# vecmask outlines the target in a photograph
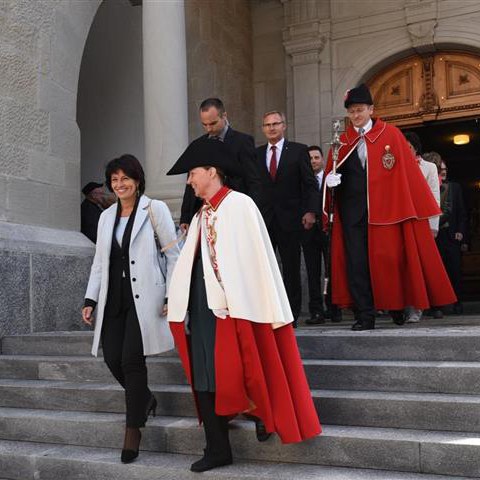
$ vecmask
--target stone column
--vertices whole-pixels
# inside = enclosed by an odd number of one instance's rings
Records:
[[[184,0],[143,0],[143,47],[145,130],[145,166],[147,186],[147,193],[152,197],[167,201],[175,217],[179,217],[179,209],[185,183],[185,176],[167,177],[165,174],[188,144],[187,72],[186,51]]]
[[[288,114],[290,137],[294,136],[295,140],[307,144],[321,144],[323,139],[330,134],[331,102],[331,75],[329,46],[330,32],[330,14],[328,6],[323,2],[312,2],[308,0],[282,0],[284,7],[285,27],[283,31],[283,43],[287,56],[286,60],[288,85]],[[323,133],[322,128],[324,124],[328,124],[327,132]]]

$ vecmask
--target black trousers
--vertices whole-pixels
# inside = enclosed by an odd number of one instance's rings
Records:
[[[441,228],[436,239],[437,246],[449,278],[458,300],[459,302],[462,292],[462,283],[461,260],[461,243],[451,238],[447,228]]]
[[[342,224],[344,238],[349,290],[354,302],[358,317],[355,318],[361,321],[374,319],[375,313],[369,268],[368,245],[368,231],[367,218],[366,214],[360,221],[350,225],[347,223]]]
[[[206,440],[206,455],[210,457],[223,458],[231,456],[231,449],[229,440],[228,421],[228,417],[215,414],[215,392],[206,392],[196,391],[197,402],[201,417],[202,417]]]
[[[274,250],[278,249],[282,266],[282,275],[287,294],[294,319],[298,319],[301,309],[301,275],[300,271],[301,263],[301,231],[285,231],[274,221],[268,228],[269,234]]]
[[[309,297],[309,310],[310,314],[323,313],[323,300],[324,296],[321,287],[321,279],[322,257],[326,266],[329,259],[327,258],[328,252],[328,235],[321,229],[321,225],[317,223],[309,230],[302,231],[302,248],[307,274]],[[331,299],[331,288],[329,288],[328,293],[325,297],[325,303],[327,310],[332,310]]]
[[[122,308],[117,314],[108,316],[108,310],[103,321],[102,334],[102,343],[104,359],[112,374],[125,389],[126,409],[126,427],[141,427],[145,424],[147,404],[152,394],[149,390],[145,357],[143,351],[143,344],[138,319],[134,304],[126,308]]]

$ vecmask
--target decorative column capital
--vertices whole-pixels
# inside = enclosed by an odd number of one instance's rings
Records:
[[[437,0],[429,0],[425,1],[415,0],[407,0],[405,7],[405,14],[407,29],[411,39],[412,47],[421,54],[435,51],[435,30],[438,24],[437,15]]]
[[[294,25],[287,27],[283,30],[283,43],[286,53],[292,57],[293,65],[316,63],[321,62],[321,57],[329,38],[329,29],[330,23],[315,21],[298,25]]]

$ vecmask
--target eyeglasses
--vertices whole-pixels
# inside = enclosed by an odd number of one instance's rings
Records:
[[[283,124],[284,123],[282,120],[281,122],[265,123],[263,125],[264,128],[276,128]]]

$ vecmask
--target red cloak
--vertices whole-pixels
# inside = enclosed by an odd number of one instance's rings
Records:
[[[372,128],[366,135],[367,159],[368,245],[370,274],[375,308],[385,310],[399,310],[410,305],[420,309],[454,303],[456,298],[429,227],[428,218],[440,214],[440,210],[420,169],[403,135],[399,129],[376,118]],[[353,302],[348,287],[342,225],[337,202],[335,209],[332,237],[331,259],[332,303],[344,307],[352,306]],[[340,138],[344,145],[340,148],[337,169],[341,174],[343,162],[349,162],[351,152],[355,149],[360,136],[351,125]],[[324,206],[324,225],[327,221],[326,212],[329,208],[329,195],[326,191]],[[325,176],[332,171],[333,164],[331,150],[325,171]],[[389,152],[393,155],[394,161],[391,167],[385,154]]]
[[[299,442],[320,434],[321,428],[304,371],[295,337],[291,324],[274,330],[270,324],[263,324],[232,318],[228,316],[224,319],[217,317],[216,328],[215,351],[216,410],[217,415],[232,416],[242,413],[248,413],[262,419],[268,432],[276,432],[283,443]],[[186,335],[184,322],[171,322],[170,326],[188,381],[192,385],[192,371],[190,361],[189,343]]]

